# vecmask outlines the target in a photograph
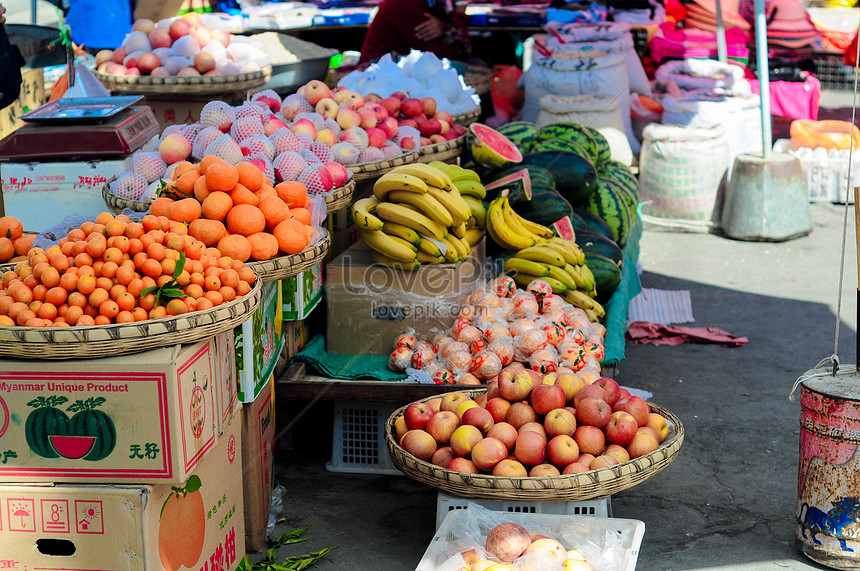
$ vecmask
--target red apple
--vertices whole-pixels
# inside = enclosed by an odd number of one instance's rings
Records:
[[[613,411],[606,402],[598,398],[590,397],[581,400],[576,407],[576,419],[579,424],[585,424],[600,428],[606,425]]]
[[[611,456],[615,457],[619,463],[629,461],[630,457],[625,447],[618,444],[611,444],[607,446],[603,453],[604,455]]]
[[[638,429],[638,425],[634,417],[630,414],[624,411],[617,411],[612,413],[609,420],[604,428],[607,442],[624,446],[628,445],[633,439]]]
[[[632,441],[626,447],[631,459],[635,459],[651,452],[656,451],[659,446],[659,441],[651,434],[647,432],[647,427],[643,427],[634,437]]]
[[[444,121],[450,126],[454,126],[454,121],[452,115],[446,111],[442,110],[437,110],[433,116],[436,119],[440,121]]]
[[[540,434],[545,438],[547,438],[547,434],[545,429],[541,423],[537,422],[529,422],[522,426],[518,430],[518,434],[530,430],[536,432]]]
[[[631,414],[635,419],[639,426],[646,426],[648,421],[648,416],[651,411],[649,406],[645,400],[636,395],[617,401],[613,407],[613,411],[625,411]]]
[[[495,438],[503,442],[506,446],[509,454],[513,452],[518,434],[518,430],[506,422],[497,422],[491,427],[487,433],[487,437]]]
[[[462,416],[461,421],[462,424],[471,425],[479,429],[483,435],[486,435],[489,430],[494,424],[494,419],[491,413],[486,409],[479,406],[475,406],[465,411]]]
[[[540,384],[533,387],[529,396],[529,401],[537,414],[544,415],[555,409],[564,408],[566,399],[564,389],[558,385],[550,384]]]
[[[501,422],[505,420],[507,413],[511,406],[510,401],[500,397],[495,397],[488,400],[485,406],[486,410],[489,411],[493,418],[494,422]]]
[[[508,366],[499,373],[499,388],[500,396],[513,403],[517,401],[521,401],[527,398],[533,387],[533,380],[531,375],[524,371]]]
[[[434,397],[424,401],[427,406],[429,406],[434,413],[439,412],[442,399],[441,397]]]
[[[606,401],[611,407],[618,400],[620,392],[620,388],[617,382],[613,379],[605,377],[600,377],[593,384],[604,389],[607,395]]]
[[[404,416],[407,427],[411,430],[423,430],[434,413],[427,405],[421,402],[414,402],[407,406],[404,412]]]
[[[603,388],[592,384],[583,387],[576,392],[573,398],[573,405],[575,408],[579,408],[578,402],[585,398],[592,397],[598,398],[606,402],[607,395]]]
[[[563,408],[558,408],[548,412],[544,419],[544,428],[546,429],[547,435],[551,438],[562,434],[572,436],[576,428],[576,422],[575,415],[569,411]]]
[[[562,473],[564,475],[581,473],[589,471],[590,469],[586,464],[578,462],[573,462],[565,467]]]
[[[381,96],[375,93],[371,93],[364,96],[365,100],[368,101],[376,103],[380,103],[382,100]]]
[[[534,466],[528,473],[529,477],[539,477],[556,476],[560,475],[560,471],[555,465],[545,463]]]
[[[500,396],[498,385],[498,374],[494,379],[489,381],[487,384],[487,389],[485,393],[487,396],[488,402],[492,399]]]
[[[528,473],[524,465],[516,460],[507,458],[500,461],[494,468],[491,475],[503,477],[514,478],[528,477]]]
[[[654,430],[658,435],[660,443],[662,442],[668,437],[668,425],[666,420],[660,413],[649,413],[648,419],[646,426]]]
[[[409,430],[406,425],[405,418],[401,415],[396,419],[394,424],[395,434],[395,439],[399,444],[404,434],[405,435]]]
[[[400,444],[407,452],[420,459],[426,461],[430,461],[437,448],[437,444],[433,437],[423,430],[411,430],[404,435]]]
[[[186,35],[189,33],[192,26],[187,20],[181,18],[172,22],[168,30],[171,38],[174,42],[181,37]]]
[[[544,462],[546,455],[546,448],[547,442],[545,437],[538,433],[533,431],[526,431],[519,434],[515,445],[514,455],[518,461],[525,465],[534,466]]]
[[[626,388],[622,387],[620,387],[619,392],[619,396],[618,400],[621,400],[627,398],[631,396],[631,394]]]
[[[459,406],[463,402],[471,399],[465,393],[459,392],[450,392],[443,396],[440,403],[440,410],[455,412]]]
[[[395,97],[388,97],[382,100],[378,103],[385,108],[390,116],[395,118],[399,116],[401,108],[401,100]]]
[[[310,104],[314,106],[322,99],[327,98],[331,98],[331,92],[328,86],[320,80],[311,80],[303,86],[302,93]]]
[[[559,435],[554,437],[548,442],[546,450],[549,461],[554,465],[562,469],[571,463],[576,462],[579,457],[579,447],[575,440],[570,436],[564,435]]]
[[[470,455],[474,445],[484,438],[479,429],[470,425],[461,425],[455,430],[450,439],[450,446],[456,455],[462,457],[467,457]]]
[[[419,114],[423,113],[423,103],[420,99],[410,98],[406,98],[401,103],[401,113],[408,117],[412,117]]]
[[[423,105],[422,112],[428,117],[432,117],[436,113],[437,107],[437,103],[435,99],[431,97],[421,97],[420,99]]]
[[[579,447],[581,453],[586,453],[595,455],[599,455],[603,450],[605,446],[605,436],[602,430],[596,427],[588,425],[582,425],[577,427],[573,437]]]
[[[479,470],[487,471],[491,471],[498,463],[506,458],[508,453],[506,445],[501,441],[492,437],[488,437],[482,439],[473,446],[471,454],[471,459]]]
[[[447,469],[459,472],[476,474],[480,472],[477,467],[470,459],[459,457],[455,457],[446,467]]]
[[[426,424],[424,430],[430,434],[436,441],[440,445],[446,445],[450,440],[451,436],[460,424],[460,420],[455,413],[448,411],[440,411],[433,414]]]
[[[613,456],[604,455],[600,455],[593,460],[589,466],[593,470],[610,467],[619,464],[618,460]]]
[[[524,425],[529,422],[533,422],[537,420],[537,414],[531,406],[523,402],[514,402],[511,406],[507,413],[505,421],[518,430]]]
[[[447,467],[450,462],[456,457],[454,454],[452,449],[448,446],[443,446],[445,447],[438,448],[431,458],[430,462],[435,465],[443,467]]]

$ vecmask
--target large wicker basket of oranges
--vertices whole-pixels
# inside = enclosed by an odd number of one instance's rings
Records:
[[[179,344],[195,342],[231,329],[247,320],[260,302],[262,282],[251,268],[188,234],[185,223],[148,214],[140,223],[106,212],[68,232],[57,244],[46,249],[31,248],[24,261],[19,262],[0,279],[0,357],[56,359],[89,358],[119,355]]]

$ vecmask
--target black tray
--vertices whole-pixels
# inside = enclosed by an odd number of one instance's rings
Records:
[[[112,117],[139,102],[144,98],[141,94],[131,96],[93,97],[64,98],[57,99],[19,117],[26,122],[46,125],[96,123],[104,121]]]

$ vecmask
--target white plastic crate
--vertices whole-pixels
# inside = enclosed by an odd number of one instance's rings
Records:
[[[580,501],[560,502],[551,502],[516,500],[498,500],[465,498],[439,491],[437,499],[436,530],[440,528],[444,519],[450,511],[462,509],[466,509],[469,503],[474,503],[491,510],[518,513],[528,513],[608,517],[612,516],[610,496]]]
[[[548,527],[551,534],[565,545],[564,537],[571,532],[570,525],[582,529],[592,530],[597,536],[604,535],[600,545],[608,543],[605,534],[613,535],[612,540],[624,550],[623,565],[613,569],[611,571],[635,571],[640,548],[645,532],[645,523],[638,520],[590,516],[511,512],[499,519],[520,524],[528,529],[538,526]],[[446,516],[430,543],[415,571],[436,571],[452,554],[446,554],[446,546],[450,543],[467,538],[458,535],[455,530],[462,529],[463,518],[468,517],[471,510],[482,510],[481,506],[475,505],[469,508],[451,510]],[[481,525],[480,534],[484,539],[491,528]],[[564,547],[581,549],[581,545],[571,545]],[[599,571],[610,571],[604,567]],[[484,517],[482,524],[488,522]]]
[[[809,202],[845,203],[846,188],[849,188],[849,164],[848,151],[827,151],[823,148],[815,149],[804,149],[792,150],[790,139],[779,139],[774,144],[774,151],[781,153],[787,153],[797,157],[801,164],[802,170],[807,183]],[[850,186],[852,190],[848,196],[848,203],[853,205],[853,187],[860,185],[860,174],[856,168],[851,168]]]
[[[403,475],[390,460],[385,440],[384,426],[390,415],[403,404],[370,402],[336,401],[334,407],[332,458],[326,465],[327,470],[334,472],[387,475]]]

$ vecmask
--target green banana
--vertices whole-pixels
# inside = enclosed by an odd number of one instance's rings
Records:
[[[454,165],[458,170],[451,169],[453,172],[448,173],[450,177],[455,184],[459,181],[468,180],[476,182],[481,182],[479,175],[474,170],[461,167]]]
[[[570,276],[576,286],[572,289],[576,289],[582,291],[587,291],[587,283],[584,276],[581,271],[581,266],[577,265],[576,266],[569,264],[567,264],[564,269],[566,273]]]
[[[554,265],[552,266],[564,267],[566,263],[565,258],[558,252],[547,247],[543,244],[521,250],[515,254],[516,257],[524,259]]]
[[[560,281],[569,289],[576,289],[577,285],[570,275],[562,268],[552,265],[546,265],[549,272],[549,277]]]
[[[469,179],[464,180],[462,179],[454,182],[454,184],[461,195],[468,195],[473,196],[479,199],[484,199],[486,196],[486,190],[481,182]]]
[[[580,273],[583,277],[584,282],[584,287],[580,289],[586,292],[591,292],[594,290],[596,281],[594,276],[592,272],[585,263],[579,266]]]
[[[389,235],[398,237],[417,246],[420,243],[421,239],[420,235],[413,229],[403,225],[387,221],[383,223],[382,231]]]
[[[487,207],[482,201],[474,197],[466,195],[468,196],[462,196],[463,199],[469,207],[473,216],[475,217],[477,224],[480,228],[486,228],[486,223]]]
[[[361,236],[370,248],[389,258],[402,262],[410,262],[414,261],[416,257],[417,247],[399,238],[384,233],[380,231],[361,231]]]
[[[605,310],[599,303],[581,291],[573,290],[569,289],[562,294],[563,299],[569,303],[586,311],[591,310],[600,318],[605,317]]]
[[[540,246],[557,252],[565,259],[566,265],[579,265],[578,257],[570,250],[566,247],[551,240],[550,241],[539,245]]]
[[[548,266],[544,264],[530,260],[513,257],[506,260],[504,264],[504,270],[507,272],[514,272],[523,273],[531,276],[544,277],[549,276],[550,272]]]

